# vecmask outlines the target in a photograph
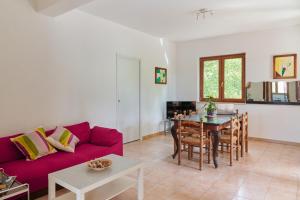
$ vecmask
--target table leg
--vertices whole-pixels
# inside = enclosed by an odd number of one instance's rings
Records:
[[[174,142],[175,145],[174,148],[175,146],[174,150],[174,154],[172,156],[174,160],[178,152],[178,139],[176,131],[176,126],[174,125],[173,127],[172,125],[171,132]]]
[[[49,197],[48,195],[48,200],[55,200],[56,196],[56,184],[54,179],[50,176],[48,178],[48,193]]]
[[[217,159],[218,153],[218,148],[220,137],[220,132],[216,131],[211,131],[212,135],[213,143],[213,160],[215,168],[218,168],[218,163]]]
[[[80,192],[78,193],[76,193],[76,200],[84,200],[85,198],[85,194]]]
[[[137,199],[139,200],[143,200],[144,198],[144,191],[143,176],[143,168],[141,168],[138,170],[137,181]]]

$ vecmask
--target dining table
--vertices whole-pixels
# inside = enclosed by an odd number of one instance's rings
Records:
[[[221,134],[221,130],[225,130],[224,129],[229,127],[232,117],[233,117],[239,114],[236,113],[232,113],[234,114],[227,114],[217,115],[213,117],[208,117],[207,115],[201,114],[195,114],[179,117],[181,118],[173,118],[170,120],[174,122],[174,124],[171,129],[171,133],[174,141],[174,153],[172,156],[174,160],[175,158],[178,153],[179,148],[178,141],[178,135],[177,131],[179,127],[179,120],[184,121],[203,122],[203,127],[204,131],[208,131],[211,136],[212,140],[213,156],[213,162],[216,169],[218,166],[218,159],[217,161],[218,153],[218,148]]]

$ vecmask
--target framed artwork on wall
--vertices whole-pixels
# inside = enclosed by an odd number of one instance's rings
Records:
[[[167,84],[167,70],[166,68],[156,67],[155,68],[155,84]]]
[[[284,55],[279,55],[273,56],[273,78],[276,79],[292,79],[297,77],[297,54],[288,54]]]

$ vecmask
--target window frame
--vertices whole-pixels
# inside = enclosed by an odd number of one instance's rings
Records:
[[[200,57],[199,61],[200,75],[200,79],[199,83],[200,85],[199,90],[200,88],[200,101],[207,101],[207,98],[204,97],[204,92],[203,88],[204,84],[204,62],[207,61],[218,60],[219,62],[219,98],[216,98],[215,101],[218,102],[245,103],[246,99],[246,79],[245,81],[246,74],[246,70],[245,72],[246,66],[246,53],[238,53],[240,54],[220,55],[218,56]],[[224,98],[224,75],[224,64],[226,59],[233,59],[235,58],[241,58],[242,60],[242,98],[240,99]]]

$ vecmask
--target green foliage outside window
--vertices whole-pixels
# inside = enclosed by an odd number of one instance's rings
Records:
[[[203,90],[204,88],[204,93],[203,93],[205,98],[209,97],[218,98],[219,96],[219,61],[217,60],[214,60],[210,61],[205,61],[204,64],[204,85]]]
[[[242,98],[242,59],[240,58],[235,58],[233,59],[225,59],[224,66],[224,97],[230,99],[238,99]]]
[[[224,60],[224,94],[223,94],[225,99],[242,99],[242,58],[236,58],[228,59],[230,58]],[[219,89],[219,75],[220,65],[219,60],[209,60],[204,62],[203,87],[203,97],[206,98],[211,97],[216,98],[220,98]]]

